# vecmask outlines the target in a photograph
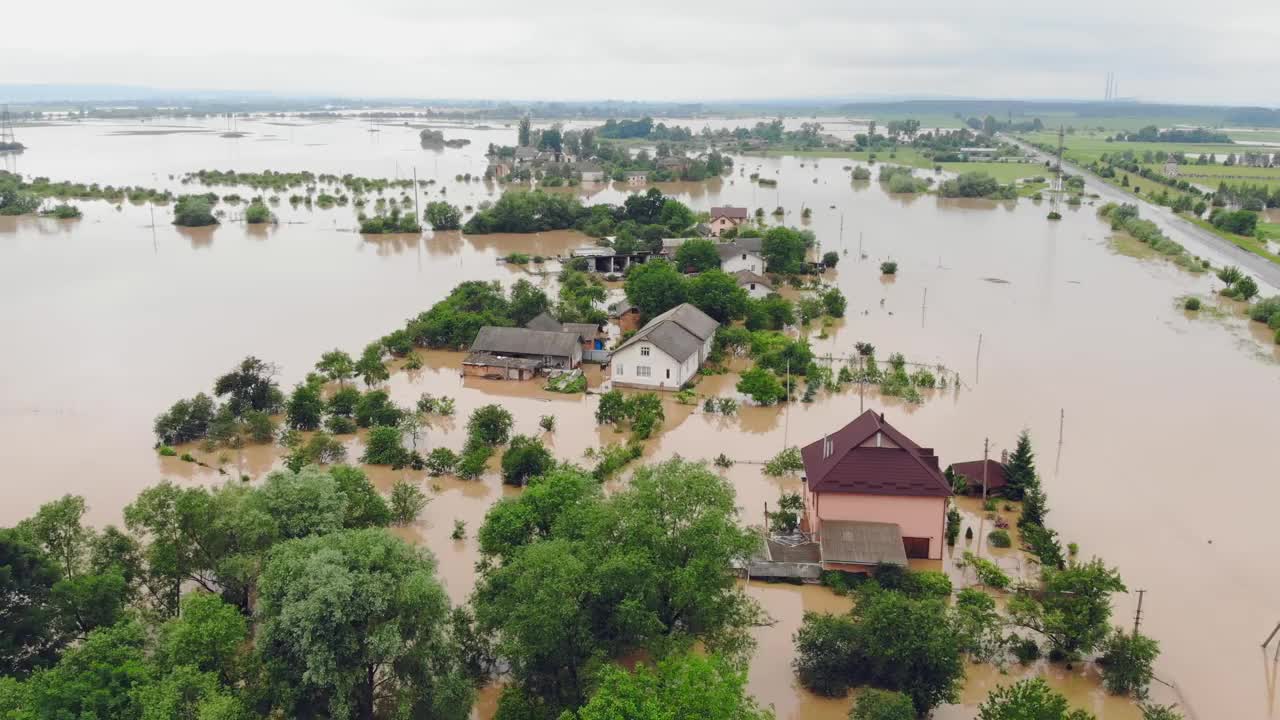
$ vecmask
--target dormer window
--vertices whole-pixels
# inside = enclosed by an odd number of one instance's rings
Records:
[[[650,357],[650,347],[646,345],[642,345],[640,349],[640,353],[642,357]]]

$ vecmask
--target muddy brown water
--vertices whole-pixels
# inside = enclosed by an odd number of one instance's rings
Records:
[[[1280,391],[1276,350],[1244,318],[1195,318],[1175,307],[1177,295],[1211,293],[1216,280],[1192,276],[1159,259],[1141,260],[1113,253],[1092,207],[1066,208],[1062,222],[1045,222],[1045,204],[891,198],[877,183],[850,184],[843,159],[744,157],[732,175],[711,183],[662,185],[700,210],[719,203],[788,210],[786,222],[810,228],[843,259],[831,277],[849,298],[848,317],[812,343],[819,354],[850,355],[857,340],[959,373],[964,387],[934,392],[918,407],[850,390],[782,410],[746,407],[729,419],[668,402],[665,430],[648,444],[645,458],[729,456],[763,461],[787,444],[808,443],[870,406],[949,462],[980,458],[985,437],[998,457],[1024,427],[1031,429],[1051,506],[1050,523],[1086,557],[1097,554],[1119,567],[1130,589],[1145,588],[1143,629],[1163,643],[1157,676],[1177,686],[1197,718],[1273,718],[1274,671],[1257,646],[1280,616],[1273,514],[1280,501],[1269,458]],[[6,468],[0,523],[11,524],[62,493],[84,494],[94,523],[119,522],[121,509],[143,488],[160,480],[220,482],[217,472],[153,453],[150,420],[176,398],[208,390],[213,378],[250,352],[279,364],[284,389],[298,382],[322,352],[337,346],[353,351],[428,307],[462,280],[547,279],[496,261],[511,251],[553,256],[590,241],[568,231],[526,236],[359,236],[351,208],[279,210],[281,225],[251,230],[232,220],[214,229],[180,230],[168,225],[169,209],[139,206],[86,202],[81,221],[0,217],[0,336],[6,340],[0,367],[0,437]],[[385,127],[374,135],[358,120],[285,126],[244,119],[239,140],[208,133],[112,135],[137,125],[92,123],[27,128],[22,139],[32,149],[4,166],[33,176],[190,190],[167,177],[203,168],[303,170],[395,177],[437,178],[429,194],[462,205],[498,197],[496,185],[454,182],[454,174],[482,171],[487,142],[513,142],[514,128],[456,131],[474,140],[462,150],[423,151],[412,128]],[[424,391],[458,398],[458,417],[433,421],[420,442],[459,448],[467,412],[482,404],[498,402],[514,412],[518,432],[537,433],[540,415],[555,414],[558,429],[546,438],[560,458],[581,460],[586,449],[626,438],[593,424],[594,398],[553,395],[537,385],[461,378],[456,353],[428,352],[423,370],[397,373],[389,386],[397,401],[408,404]],[[778,622],[756,632],[760,644],[750,671],[750,690],[783,718],[843,717],[851,701],[817,699],[796,686],[791,638],[805,610],[843,610],[848,602],[822,588],[752,583],[748,589]],[[433,550],[452,600],[465,601],[473,581],[474,533],[490,504],[510,493],[493,470],[476,483],[375,469],[370,474],[383,489],[404,475],[430,486],[432,503],[405,536]],[[970,718],[990,687],[1028,673],[1043,673],[1077,703],[1108,719],[1138,717],[1132,703],[1107,697],[1088,668],[970,668],[961,704],[938,709],[937,718]],[[767,478],[745,461],[724,472],[737,488],[744,523],[759,523],[764,504],[800,481]],[[251,447],[240,453],[197,454],[212,465],[260,477],[280,461],[273,448]],[[609,184],[574,191],[593,201],[619,202],[629,188]],[[699,393],[734,395],[732,374],[704,378]],[[1116,596],[1116,623],[1131,624],[1135,597]],[[778,188],[760,189],[745,177],[756,171],[779,178]],[[883,283],[877,267],[886,258],[899,262],[898,278]],[[968,503],[965,524],[986,535],[977,506]],[[449,540],[455,518],[467,522],[468,540]],[[1017,553],[983,550],[1017,571]],[[497,693],[488,689],[476,714],[488,717]],[[218,124],[175,121],[173,125],[222,131]],[[972,583],[947,560],[940,564],[959,581]],[[1175,693],[1157,683],[1157,697],[1169,702]]]

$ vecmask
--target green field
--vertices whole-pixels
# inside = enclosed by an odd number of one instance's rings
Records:
[[[1280,130],[1248,130],[1228,131],[1227,133],[1230,138],[1237,141],[1248,142],[1259,142],[1280,143]],[[1271,148],[1271,152],[1280,151],[1280,148]],[[1266,148],[1257,148],[1261,150]]]
[[[1273,188],[1280,185],[1280,168],[1275,167],[1271,168],[1251,167],[1236,165],[1232,166],[1216,165],[1192,165],[1179,166],[1179,178],[1215,190],[1221,182],[1226,181],[1230,185],[1238,183],[1261,184]],[[1148,164],[1143,166],[1163,174],[1163,164]]]
[[[1106,133],[1077,133],[1063,137],[1066,160],[1086,164],[1100,159],[1103,154],[1113,154],[1128,150],[1140,155],[1147,151],[1155,152],[1162,151],[1167,153],[1180,152],[1191,156],[1217,154],[1220,158],[1228,154],[1258,149],[1231,144],[1158,143],[1154,142],[1105,142]],[[1058,141],[1056,132],[1026,133],[1020,137],[1030,142],[1056,147]]]

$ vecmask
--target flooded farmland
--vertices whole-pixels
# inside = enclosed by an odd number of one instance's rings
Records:
[[[668,402],[665,430],[648,443],[646,457],[765,459],[787,445],[808,443],[869,407],[882,408],[891,422],[949,463],[980,458],[986,437],[997,454],[1030,428],[1051,509],[1049,523],[1068,541],[1118,567],[1130,590],[1145,589],[1143,630],[1163,643],[1158,669],[1157,699],[1183,698],[1190,718],[1275,718],[1275,668],[1257,646],[1280,617],[1280,577],[1271,572],[1280,544],[1271,529],[1280,494],[1266,451],[1274,446],[1273,408],[1280,407],[1280,355],[1229,308],[1217,319],[1190,317],[1174,299],[1193,292],[1208,297],[1216,280],[1191,275],[1162,260],[1129,257],[1114,251],[1092,207],[1066,208],[1061,223],[1045,222],[1048,205],[891,196],[877,182],[851,183],[843,158],[737,157],[733,174],[709,183],[659,185],[699,211],[721,203],[786,210],[785,223],[809,227],[843,258],[831,277],[849,299],[848,316],[813,343],[816,354],[849,355],[856,340],[958,373],[963,383],[912,405],[850,390],[783,409],[746,407],[730,419]],[[248,353],[278,363],[283,388],[301,379],[322,352],[339,346],[352,352],[438,301],[463,279],[512,281],[530,272],[497,261],[511,251],[554,256],[591,240],[571,232],[520,235],[360,236],[352,208],[277,208],[280,224],[253,230],[230,219],[215,229],[184,230],[169,224],[170,208],[141,205],[83,202],[83,220],[0,217],[0,333],[7,349],[0,365],[0,434],[7,472],[0,524],[12,524],[64,492],[86,496],[93,523],[119,522],[121,509],[143,488],[160,480],[220,482],[217,472],[153,453],[151,419],[178,397],[194,394]],[[197,169],[299,171],[437,180],[425,197],[471,206],[498,197],[500,186],[454,178],[483,172],[487,143],[513,143],[515,127],[439,128],[473,142],[462,149],[424,150],[414,127],[349,120],[283,123],[265,118],[238,122],[239,138],[222,137],[224,121],[56,124],[25,129],[26,154],[3,157],[3,169],[53,179],[195,191],[177,180]],[[407,404],[424,392],[458,398],[458,415],[427,429],[425,443],[461,448],[466,414],[478,406],[498,401],[515,415],[517,432],[535,433],[539,415],[555,414],[558,429],[546,439],[559,459],[581,460],[587,450],[624,437],[593,423],[594,398],[546,393],[538,384],[462,379],[457,353],[428,352],[422,370],[397,372],[389,385],[396,401]],[[823,588],[753,583],[748,588],[777,622],[759,630],[750,690],[782,718],[843,718],[851,701],[817,699],[798,687],[790,670],[791,638],[805,610],[842,611],[848,602]],[[465,601],[473,580],[476,544],[448,538],[455,518],[476,529],[490,504],[507,493],[494,470],[475,483],[375,468],[370,476],[384,490],[402,475],[425,481],[433,501],[407,536],[433,550],[452,600]],[[1078,704],[1107,719],[1138,717],[1131,703],[1108,698],[1088,670],[1052,668],[1049,680]],[[726,471],[749,525],[797,479],[768,479],[747,461]],[[980,699],[1006,678],[988,666],[971,666],[961,704],[939,709],[938,718],[971,718]],[[259,478],[280,461],[273,448],[249,447],[242,455],[201,457]],[[612,183],[573,189],[587,202],[620,202],[631,188]],[[735,377],[704,377],[699,393],[732,395]],[[1117,595],[1115,622],[1131,623],[1136,597]],[[899,262],[899,276],[887,282],[877,268],[887,258]],[[775,189],[749,182],[752,172],[779,180]],[[966,526],[981,522],[977,507],[966,504]],[[1044,670],[1011,667],[1011,676]]]

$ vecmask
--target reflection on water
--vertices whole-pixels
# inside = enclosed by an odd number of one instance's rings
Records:
[[[1280,494],[1264,449],[1275,446],[1269,410],[1280,405],[1275,349],[1266,333],[1237,316],[1211,321],[1186,316],[1171,299],[1211,291],[1212,279],[1192,277],[1168,263],[1115,256],[1102,243],[1108,231],[1087,207],[1049,224],[1036,204],[891,198],[878,182],[850,183],[844,161],[749,156],[722,182],[663,184],[699,210],[722,204],[785,209],[794,221],[806,206],[822,249],[841,253],[835,281],[848,298],[847,320],[810,339],[817,354],[850,355],[856,341],[960,372],[962,383],[915,407],[852,389],[781,409],[744,406],[731,418],[668,402],[666,430],[648,443],[646,458],[727,456],[756,462],[842,426],[863,407],[882,408],[909,436],[935,448],[944,462],[977,459],[989,437],[997,454],[1030,428],[1052,510],[1048,520],[1069,541],[1119,567],[1130,588],[1145,588],[1145,629],[1163,643],[1158,676],[1178,683],[1202,717],[1262,717],[1267,705],[1267,679],[1257,670],[1256,644],[1274,622],[1280,577],[1258,570],[1274,565],[1277,545],[1268,532]],[[249,352],[279,363],[284,387],[299,381],[323,351],[339,346],[353,352],[427,308],[462,280],[512,281],[535,271],[496,262],[511,251],[551,257],[592,241],[574,232],[476,236],[447,232],[375,237],[355,234],[355,209],[277,208],[281,224],[251,229],[234,220],[212,229],[175,229],[169,208],[140,206],[84,202],[81,222],[0,217],[0,330],[8,350],[0,364],[0,428],[9,478],[0,523],[12,523],[63,492],[86,496],[92,522],[118,522],[122,506],[159,478],[212,484],[246,474],[255,480],[280,462],[275,447],[196,456],[228,474],[153,454],[151,419],[176,399],[191,396]],[[343,120],[273,129],[284,142],[234,141],[209,133],[104,135],[130,125],[99,123],[29,128],[32,147],[15,169],[24,174],[195,191],[167,178],[202,168],[302,170],[437,179],[422,197],[473,206],[496,197],[497,186],[453,181],[455,174],[482,172],[487,143],[513,143],[515,127],[458,131],[473,144],[435,154],[420,150],[415,129],[385,125],[372,141],[361,122]],[[461,449],[466,414],[493,401],[514,412],[518,432],[540,434],[538,416],[555,414],[558,428],[548,440],[559,458],[583,462],[584,450],[626,438],[593,422],[594,398],[548,394],[537,384],[462,379],[456,353],[427,352],[423,370],[397,374],[389,386],[397,402],[410,404],[424,391],[458,398],[458,417],[432,420],[421,442]],[[373,481],[386,490],[399,477],[423,483],[432,499],[420,523],[404,532],[434,552],[451,599],[464,601],[474,580],[475,532],[492,502],[515,491],[501,486],[495,461],[488,474],[471,483],[406,471],[372,470]],[[843,717],[850,701],[818,700],[797,689],[789,667],[792,634],[804,609],[842,609],[844,601],[821,589],[752,583],[749,589],[779,622],[756,633],[761,645],[750,670],[751,690],[785,717]],[[1133,718],[1131,706],[1100,695],[1090,670],[971,668],[962,705],[940,710],[936,717],[967,718],[991,684],[1041,670],[1079,703],[1107,718]],[[758,465],[741,462],[726,471],[748,524],[798,478],[764,478]],[[966,501],[966,524],[975,525],[975,550],[988,553],[1014,572],[1028,572],[1015,553],[986,548],[983,513]],[[621,202],[631,187],[609,183],[567,190],[600,202]],[[737,397],[734,374],[703,377],[699,393]],[[755,171],[780,180],[777,188],[760,188],[744,176]],[[1132,617],[1133,597],[1117,597],[1116,620]],[[886,282],[878,263],[897,260],[900,274]],[[450,540],[454,519],[467,523],[468,540]],[[1060,413],[1066,410],[1065,446],[1056,446]],[[266,121],[245,120],[239,129],[259,133]],[[921,330],[921,301],[927,287],[927,326]],[[352,457],[361,451],[358,435],[347,442]],[[981,383],[974,370],[981,336]]]

